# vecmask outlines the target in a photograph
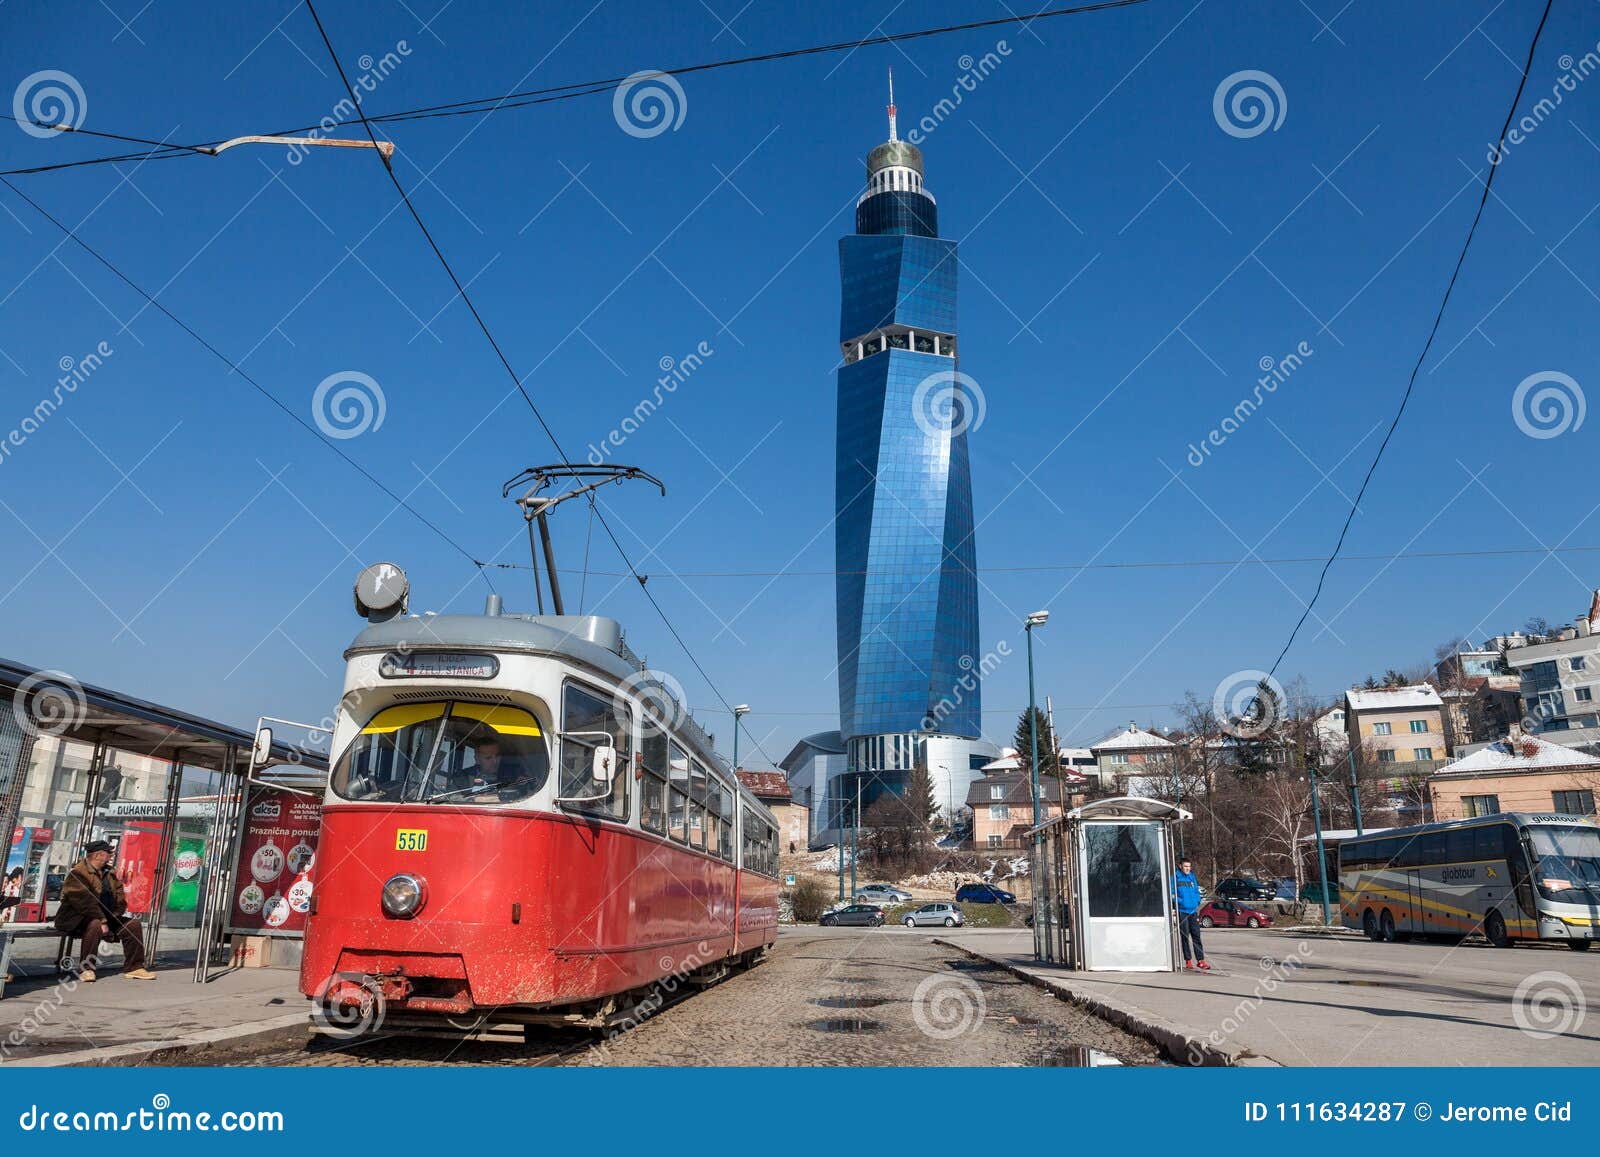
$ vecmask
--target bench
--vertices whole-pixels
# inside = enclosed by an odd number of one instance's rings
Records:
[[[55,960],[57,973],[61,974],[67,970],[66,960],[71,941],[78,938],[61,932],[49,923],[32,924],[0,924],[0,998],[4,997],[13,941],[23,939],[56,938],[59,942]]]

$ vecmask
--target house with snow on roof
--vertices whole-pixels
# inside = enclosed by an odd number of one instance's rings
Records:
[[[1447,759],[1443,701],[1435,688],[1425,684],[1368,690],[1357,688],[1345,692],[1346,727],[1351,748],[1366,760],[1381,765],[1382,772],[1397,777],[1426,776],[1439,768]]]
[[[1174,744],[1156,732],[1142,729],[1131,721],[1127,728],[1114,733],[1089,747],[1096,764],[1095,771],[1103,788],[1130,795],[1159,795],[1162,789],[1160,785],[1171,772],[1175,748]]]
[[[1467,818],[1504,812],[1552,813],[1588,816],[1595,815],[1595,790],[1600,784],[1600,758],[1526,733],[1517,726],[1507,738],[1453,762],[1431,775],[1428,782],[1436,820]]]

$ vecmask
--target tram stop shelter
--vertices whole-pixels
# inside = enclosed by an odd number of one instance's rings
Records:
[[[259,775],[272,775],[272,785],[319,792],[327,773],[327,756],[313,744],[268,743],[257,753],[255,733],[76,680],[59,671],[41,670],[0,658],[0,831],[11,835],[3,877],[6,894],[19,900],[0,915],[0,941],[8,948],[33,936],[55,952],[51,923],[65,876],[90,840],[105,839],[116,845],[116,869],[126,888],[129,909],[144,921],[147,952],[154,961],[161,940],[196,949],[195,980],[204,980],[224,928],[244,800]]]
[[[1162,800],[1125,796],[1092,801],[1034,828],[1031,864],[1034,899],[1035,960],[1064,965],[1078,971],[1171,971],[1177,969],[1177,933],[1172,894],[1174,825],[1192,818],[1191,813]]]

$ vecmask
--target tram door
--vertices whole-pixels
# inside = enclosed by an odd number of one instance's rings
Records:
[[[1169,895],[1172,866],[1167,861],[1164,825],[1155,821],[1085,821],[1079,829],[1081,885],[1084,925],[1084,963],[1087,970],[1170,971],[1174,965]]]

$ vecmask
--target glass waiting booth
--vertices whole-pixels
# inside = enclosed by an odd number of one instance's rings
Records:
[[[1035,955],[1038,960],[1090,971],[1171,971],[1177,966],[1176,931],[1172,891],[1174,825],[1192,818],[1191,814],[1163,801],[1139,797],[1120,797],[1090,802],[1034,829],[1032,868],[1035,899]]]
[[[209,962],[219,935],[211,915],[222,905],[240,827],[238,814],[254,769],[255,734],[74,680],[61,672],[35,670],[0,658],[0,738],[0,831],[10,835],[0,887],[18,902],[0,912],[5,924],[46,927],[54,917],[64,879],[90,840],[103,839],[114,845],[115,869],[126,890],[129,910],[146,922],[146,948],[153,960],[164,939],[182,952],[194,948],[198,964]],[[326,780],[326,752],[271,743],[270,761],[294,766],[313,785]]]

